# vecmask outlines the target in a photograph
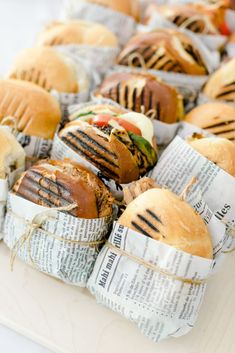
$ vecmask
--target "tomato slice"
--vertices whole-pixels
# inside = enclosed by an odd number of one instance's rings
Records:
[[[107,114],[99,114],[92,118],[92,124],[94,124],[100,127],[103,127],[108,125],[110,121],[110,120],[114,120],[118,122],[118,124],[124,128],[125,130],[141,136],[141,130],[133,124],[124,119],[120,118]]]
[[[227,24],[224,22],[224,23],[220,25],[219,30],[222,35],[228,36],[232,33],[231,32]]]

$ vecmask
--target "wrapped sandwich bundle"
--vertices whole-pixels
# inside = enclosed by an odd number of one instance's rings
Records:
[[[24,170],[25,164],[25,153],[23,149],[19,143],[14,136],[7,127],[0,127],[0,180],[0,240],[2,237],[2,230],[5,213],[5,208],[7,199],[8,191],[16,180],[20,173]]]
[[[45,273],[60,279],[65,282],[84,287],[94,265],[97,255],[111,224],[113,213],[113,198],[103,183],[91,172],[85,168],[68,160],[60,161],[42,160],[26,171],[17,182],[9,195],[6,218],[4,225],[4,241],[11,250],[11,260],[12,266],[17,255],[24,261]]]
[[[235,150],[234,143],[227,139],[214,137],[190,140],[188,142],[184,141],[177,135],[162,154],[157,164],[150,175],[159,185],[166,186],[179,195],[183,190],[192,177],[196,177],[199,182],[192,187],[192,191],[201,195],[217,218],[226,225],[228,240],[226,246],[231,249],[233,245],[235,218],[234,219],[235,209]]]
[[[138,0],[84,0],[80,1],[70,0],[65,0],[64,14],[65,18],[72,19],[80,19],[97,22],[106,26],[118,37],[120,45],[125,44],[130,37],[134,34],[136,27],[136,21],[138,21],[140,17],[140,9]]]
[[[154,3],[149,5],[146,10],[143,22],[145,26],[139,28],[141,31],[149,29],[153,30],[160,28],[180,28],[192,32],[197,35],[199,39],[201,39],[208,48],[212,50],[219,50],[226,44],[227,37],[230,33],[225,22],[225,7],[218,4],[211,5],[203,3],[196,3],[184,4],[176,2],[178,3],[159,5]]]
[[[155,342],[171,337],[179,337],[190,331],[194,325],[202,302],[206,287],[206,283],[214,265],[215,249],[218,243],[223,241],[225,226],[216,219],[203,200],[194,200],[196,212],[188,203],[168,190],[154,187],[141,194],[128,204],[126,209],[113,227],[112,233],[99,254],[93,271],[88,283],[88,288],[95,297],[98,303],[102,304],[119,313],[136,324],[140,331]]]
[[[40,46],[38,47],[24,49],[16,58],[8,74],[8,78],[13,79],[28,81],[36,84],[52,94],[59,101],[63,115],[66,115],[66,109],[68,104],[75,104],[86,101],[88,99],[91,82],[91,78],[87,69],[79,58],[60,52],[52,47]]]
[[[77,109],[70,118],[72,121],[65,125],[58,133],[55,137],[51,155],[53,159],[62,159],[67,157],[80,163],[90,169],[107,183],[114,193],[121,190],[120,184],[125,184],[138,179],[149,171],[157,163],[157,148],[154,136],[153,124],[149,118],[142,114],[133,112],[123,113],[123,108],[116,107],[108,105],[96,105],[91,103]]]
[[[37,44],[40,46],[51,46],[64,53],[76,62],[79,59],[90,74],[92,72],[91,79],[94,79],[95,71],[96,72],[102,73],[115,63],[116,57],[119,51],[117,37],[105,26],[95,22],[83,20],[70,20],[63,22],[53,22],[50,24],[39,34]]]
[[[184,115],[184,111],[182,97],[174,87],[167,84],[153,75],[145,72],[134,72],[115,72],[107,75],[102,83],[94,93],[94,97],[99,99],[101,98],[110,99],[116,102],[125,108],[139,113],[141,112],[150,117],[167,123],[174,123],[177,121],[182,119]]]
[[[17,139],[25,150],[27,158],[30,160],[47,157],[51,148],[54,135],[61,120],[61,111],[58,103],[55,98],[51,96],[48,92],[34,83],[13,79],[9,79],[5,80],[0,80],[0,125],[10,125],[15,133]]]

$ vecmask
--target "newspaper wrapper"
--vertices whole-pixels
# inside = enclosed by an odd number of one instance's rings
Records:
[[[4,241],[11,250],[13,255],[17,255],[24,261],[39,270],[47,274],[57,278],[67,283],[79,286],[84,287],[92,270],[101,245],[108,231],[113,217],[108,217],[93,219],[81,219],[60,211],[43,207],[10,193],[8,199],[7,212],[4,227]]]
[[[143,26],[143,25],[138,26],[138,31],[141,32],[148,32],[154,30],[158,28],[170,28],[178,30],[179,28],[183,29],[183,26],[180,27],[176,25],[159,14],[158,15],[155,11],[151,16],[151,18],[147,26]],[[197,37],[206,45],[209,50],[213,52],[218,50],[225,45],[226,41],[227,41],[227,37],[219,34],[210,35],[208,34],[196,34],[184,28],[185,33],[190,35],[192,33]],[[213,53],[214,57],[216,55],[215,63],[219,60],[218,58],[218,54]]]
[[[235,43],[228,43],[226,46],[226,51],[229,58],[231,58],[235,57]]]
[[[119,12],[116,12],[111,9],[97,4],[93,4],[80,1],[72,0],[66,0],[65,5],[63,11],[63,19],[79,19],[91,21],[99,23],[105,25],[110,30],[118,37],[120,45],[124,45],[132,35],[134,35],[136,27],[136,21],[131,17]]]
[[[8,194],[8,192],[19,177],[23,171],[23,168],[18,168],[18,169],[14,171],[5,179],[0,179],[0,241],[3,237],[3,227],[5,216],[6,210],[6,206]]]
[[[191,146],[178,136],[177,135],[174,139],[162,154],[157,164],[149,174],[159,185],[168,187],[179,196],[191,179],[192,177],[196,177],[198,183],[191,187],[192,192],[201,194],[207,204],[217,218],[226,225],[228,238],[225,247],[224,251],[228,251],[234,247],[235,213],[235,178],[227,173],[216,165],[194,150]]]
[[[214,264],[214,260],[210,260],[185,253],[167,245],[115,223],[108,241],[102,249],[98,257],[92,274],[88,282],[88,287],[98,302],[119,313],[136,324],[140,331],[155,342],[171,337],[179,337],[191,330],[195,323],[206,288],[206,282],[212,271]],[[215,223],[220,222],[212,217],[207,219],[212,231],[212,236],[217,243],[219,234]]]

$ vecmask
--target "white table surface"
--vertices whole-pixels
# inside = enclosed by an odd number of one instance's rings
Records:
[[[0,0],[0,42],[1,46],[0,57],[0,76],[4,77],[12,62],[16,54],[24,48],[32,46],[36,37],[37,32],[49,21],[58,18],[61,0]],[[46,349],[5,327],[0,324],[0,353],[51,353]]]

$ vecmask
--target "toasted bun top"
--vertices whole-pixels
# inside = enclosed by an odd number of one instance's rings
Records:
[[[118,220],[119,223],[136,231],[145,235],[174,247],[185,252],[198,256],[210,259],[212,258],[212,245],[211,238],[206,226],[201,218],[190,205],[168,190],[155,188],[145,192],[131,202]]]
[[[200,139],[196,139],[188,142],[195,150],[214,163],[219,167],[227,172],[233,176],[235,176],[235,144],[228,140],[223,138],[204,138]]]
[[[8,128],[4,127],[0,127],[0,179],[5,179],[10,173],[12,171],[19,168],[24,168],[25,158],[25,154],[24,150],[13,135]]]
[[[73,204],[78,204],[69,212],[75,216],[83,218],[95,218],[109,216],[112,214],[112,204],[113,198],[110,193],[100,179],[90,171],[82,166],[69,160],[59,161],[43,160],[26,171],[14,186],[13,190],[16,194],[37,204],[48,207],[61,207]]]
[[[59,123],[61,119],[61,113],[59,105],[55,98],[39,86],[29,82],[19,80],[10,79],[6,80],[0,80],[0,123],[4,117],[10,116],[15,118],[17,130],[27,135],[36,136],[47,139],[52,139]]]
[[[34,83],[49,91],[55,89],[60,92],[75,93],[79,91],[77,74],[75,66],[72,61],[72,60],[49,47],[37,47],[33,48],[25,49],[16,59],[9,74],[9,78],[15,78],[33,82]]]
[[[99,97],[99,96],[112,99],[126,108],[138,112],[143,112],[146,114],[150,113],[154,118],[168,123],[173,123],[182,118],[183,112],[183,107],[182,98],[175,88],[161,81],[154,76],[150,74],[142,72],[141,73],[133,72],[121,72],[117,73],[113,73],[107,76],[94,94]]]
[[[209,97],[214,99],[218,99],[228,101],[235,101],[235,58],[234,58],[229,61],[230,62],[225,63],[216,70],[209,78],[205,86],[204,91],[205,95]]]
[[[225,103],[217,102],[211,102],[198,106],[188,113],[185,119],[187,122],[195,125],[209,132],[218,136],[226,138],[232,141],[235,141],[235,107],[229,105]]]
[[[104,114],[108,113],[115,114],[121,114],[126,112],[126,110],[121,107],[116,106],[109,104],[92,104],[92,101],[91,104],[84,106],[86,107],[79,108],[73,113],[69,116],[69,120],[71,121],[79,117],[80,114],[83,114],[91,112],[98,114],[100,113]]]
[[[139,20],[140,15],[140,11],[139,2],[138,0],[85,0],[88,2],[94,3],[100,5],[111,8],[112,10],[120,12],[126,15],[134,17],[137,20]]]
[[[47,45],[51,46],[55,45],[78,44],[82,44],[98,46],[117,47],[118,45],[118,40],[116,36],[103,25],[92,22],[85,21],[81,20],[73,20],[65,22],[54,22],[49,26],[39,35],[38,44],[41,45]]]
[[[119,64],[124,65],[140,66],[142,65],[141,61],[143,60],[146,68],[151,69],[184,73],[195,75],[203,75],[207,74],[207,70],[200,53],[188,36],[183,33],[176,30],[168,29],[160,29],[149,33],[141,33],[136,35],[129,40],[124,48],[119,55],[117,60]]]

